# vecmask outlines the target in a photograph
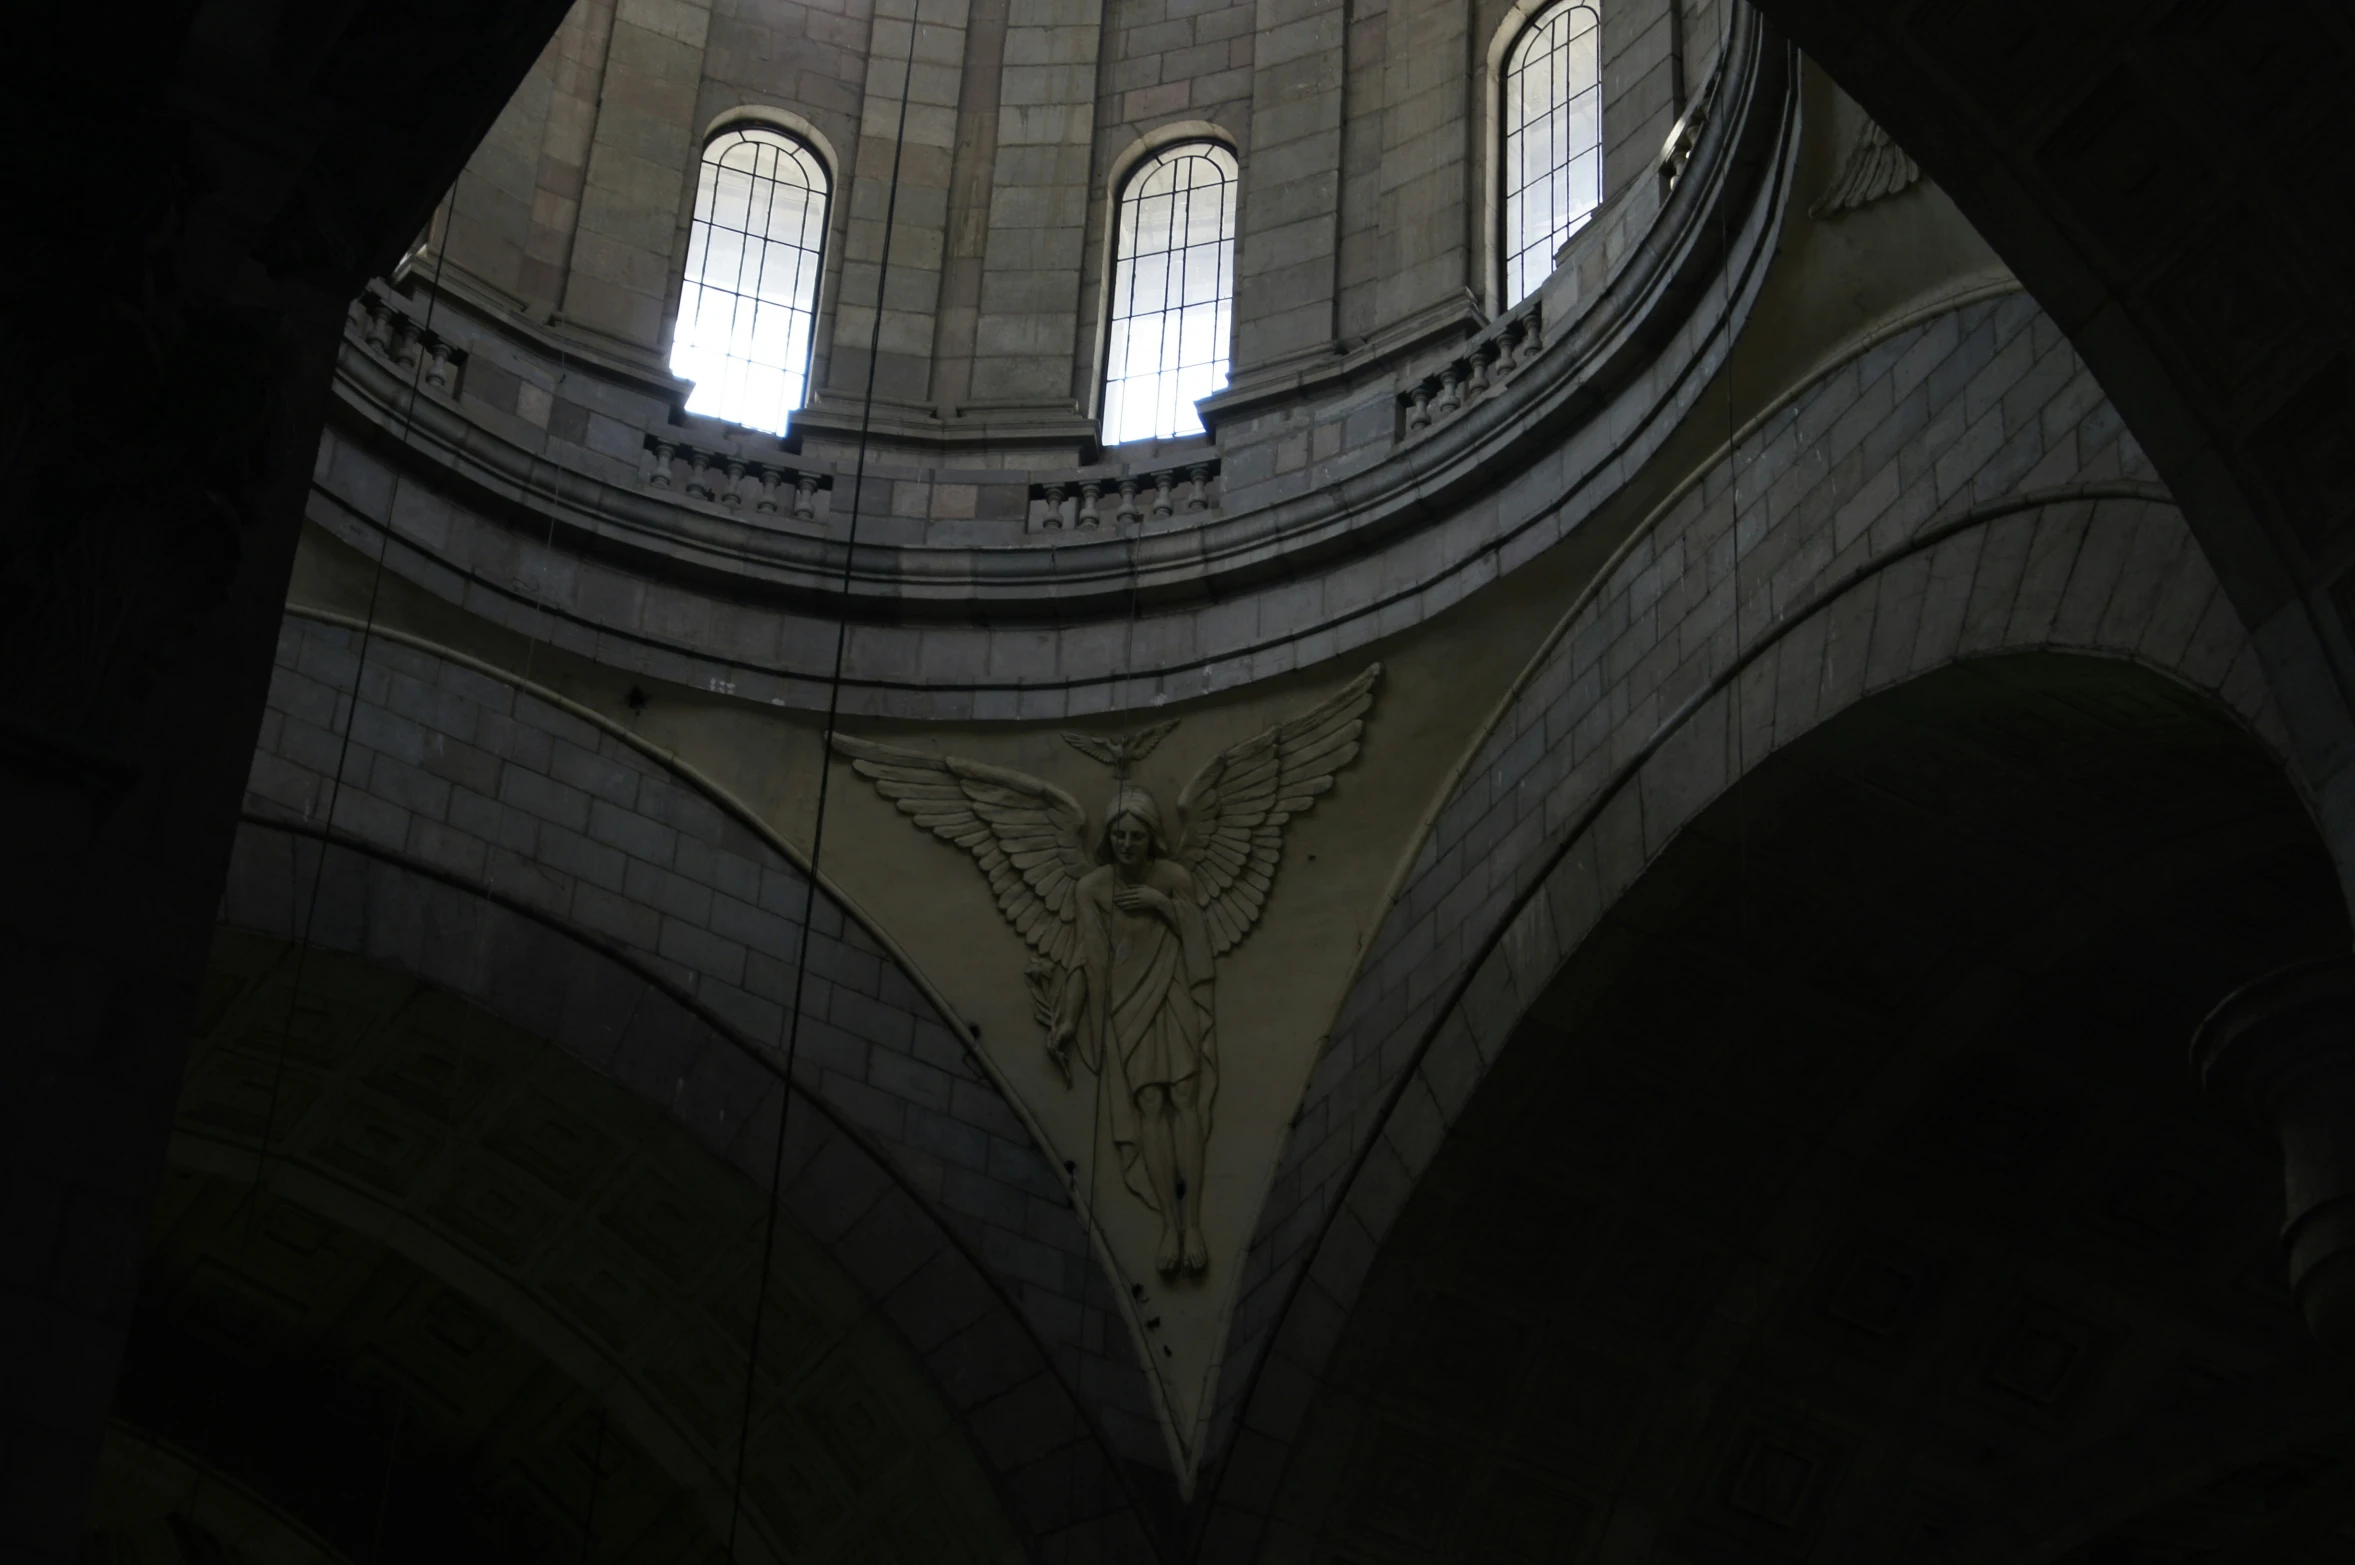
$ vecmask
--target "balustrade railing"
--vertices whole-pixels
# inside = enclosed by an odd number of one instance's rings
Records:
[[[1217,487],[1221,464],[1216,457],[1114,474],[1094,474],[1034,483],[1031,487],[1029,531],[1084,530],[1167,519],[1181,514],[1210,512],[1220,508]]]
[[[1543,347],[1541,310],[1534,298],[1519,310],[1485,329],[1464,352],[1400,392],[1398,400],[1403,423],[1402,438],[1414,439],[1496,392],[1538,356]]]
[[[372,286],[353,302],[352,313],[364,346],[399,371],[420,378],[425,385],[450,397],[457,397],[466,353],[408,311],[398,299]]]
[[[719,443],[701,441],[677,431],[650,432],[645,439],[646,462],[641,476],[650,487],[733,508],[788,515],[799,521],[816,521],[827,509],[834,478],[830,474],[750,456]]]

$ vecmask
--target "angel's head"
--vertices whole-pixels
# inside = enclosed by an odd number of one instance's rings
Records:
[[[1153,858],[1166,857],[1166,842],[1158,803],[1147,789],[1125,781],[1120,784],[1107,811],[1104,832],[1097,851],[1098,860],[1132,872]]]

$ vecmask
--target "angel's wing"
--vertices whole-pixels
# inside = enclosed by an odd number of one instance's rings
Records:
[[[1178,807],[1186,835],[1179,854],[1192,874],[1216,953],[1223,954],[1238,945],[1253,927],[1265,903],[1280,856],[1283,828],[1292,815],[1306,811],[1331,785],[1333,774],[1355,757],[1381,665],[1375,664],[1315,709],[1225,751],[1204,766],[1180,795]]]
[[[1073,948],[1077,882],[1092,866],[1085,845],[1087,822],[1084,810],[1069,794],[1027,774],[950,756],[938,756],[836,733],[831,742],[878,791],[923,828],[971,853],[989,882],[1001,911],[1033,949],[1060,966],[1068,963]]]

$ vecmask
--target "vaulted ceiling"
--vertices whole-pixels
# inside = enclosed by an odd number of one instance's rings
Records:
[[[2272,1559],[2334,1558],[2322,1536],[2355,1514],[2343,1477],[2355,1444],[2348,1375],[2322,1358],[2281,1289],[2279,1164],[2198,1095],[2185,1048],[2200,1015],[2234,985],[2293,957],[2343,949],[2347,933],[2327,855],[2270,758],[2200,697],[2122,664],[2036,655],[1960,667],[1874,699],[1776,756],[1679,839],[1573,959],[1517,1032],[1381,1251],[1288,1468],[1268,1559],[1299,1560],[1765,1559],[2176,1559],[2149,1549],[2249,1545],[2267,1525]]]
[[[1932,175],[2075,343],[2158,466],[2265,654],[2311,781],[2334,817],[2349,791],[2355,656],[2345,618],[2355,607],[2355,484],[2344,454],[2355,445],[2355,301],[2342,282],[2355,242],[2355,122],[2344,111],[2344,84],[2355,70],[2355,12],[2325,0],[2086,0],[2061,6],[2029,0],[1759,0],[1759,8],[1832,74]]]

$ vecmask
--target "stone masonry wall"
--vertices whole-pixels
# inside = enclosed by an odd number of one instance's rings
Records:
[[[250,817],[237,837],[220,912],[224,927],[303,946],[239,1000],[249,1032],[199,1064],[183,1103],[202,1133],[262,1152],[282,1193],[300,1190],[318,1153],[361,1202],[441,1190],[402,1211],[400,1227],[432,1248],[454,1245],[495,1282],[480,1297],[498,1309],[551,1310],[636,1388],[640,1438],[683,1439],[723,1496],[733,1479],[758,1269],[676,1263],[675,1246],[709,1244],[722,1253],[760,1239],[728,1230],[750,1204],[718,1178],[725,1163],[758,1190],[774,1188],[784,1218],[826,1251],[921,1361],[934,1387],[967,1428],[1018,1525],[1050,1553],[1079,1544],[1089,1559],[1149,1559],[1115,1460],[1048,1354],[980,1264],[869,1142],[825,1105],[798,1093],[779,1146],[779,1080],[711,1012],[613,948],[372,847]],[[386,1033],[360,996],[399,993],[407,979],[460,999],[559,1049],[653,1107],[715,1161],[674,1188],[695,1190],[689,1226],[622,1220],[673,1264],[631,1265],[606,1231],[568,1259],[547,1243],[564,1205],[597,1188],[613,1148],[591,1106],[566,1090],[521,1093],[504,1151],[450,1135],[448,1120],[417,1117],[417,1081],[451,1082],[376,1059],[372,1087],[339,1091],[338,1076]],[[762,1428],[773,1427],[791,1367],[808,1348],[807,1277],[783,1274],[765,1291]],[[809,1493],[773,1440],[757,1439],[746,1481],[756,1507]],[[311,952],[356,957],[376,979],[355,989]],[[489,1084],[472,1072],[458,1096]],[[793,1267],[790,1233],[776,1264]]]
[[[877,396],[912,416],[954,418],[959,408],[1070,418],[1093,411],[1107,225],[1117,164],[1143,139],[1176,125],[1210,125],[1242,155],[1235,355],[1237,369],[1318,353],[1434,310],[1445,316],[1490,290],[1494,213],[1482,203],[1494,127],[1467,135],[1467,119],[1494,111],[1482,74],[1493,42],[1523,25],[1528,7],[1433,0],[981,0],[673,0],[580,0],[462,175],[444,219],[448,262],[528,314],[650,369],[668,345],[702,136],[719,116],[738,109],[788,111],[824,137],[836,187],[811,384],[838,401],[863,396],[874,342]],[[1718,0],[1631,0],[1602,7],[1606,194],[1646,174],[1674,115],[1673,82],[1697,91],[1721,30]],[[887,288],[877,295],[895,160],[898,183]]]
[[[1385,1231],[1513,1022],[1614,898],[1738,769],[1870,691],[1973,654],[2049,647],[2132,657],[2214,692],[2279,749],[2281,725],[2245,631],[2132,438],[2056,326],[2022,295],[1949,313],[1885,339],[1839,367],[1754,432],[1625,551],[1528,678],[1461,778],[1368,954],[1307,1093],[1248,1260],[1220,1401],[1227,1455],[1211,1558],[1247,1555],[1314,1379]]]
[[[1003,1289],[1123,1453],[1155,1467],[1167,1462],[1147,1391],[1065,1187],[953,1028],[872,937],[822,895],[812,908],[808,878],[738,818],[623,739],[499,678],[379,635],[361,653],[357,631],[290,615],[249,784],[250,814],[332,832],[489,896],[513,901],[618,952],[675,985],[771,1069],[782,1066],[800,921],[811,919],[794,1081],[874,1148]]]

